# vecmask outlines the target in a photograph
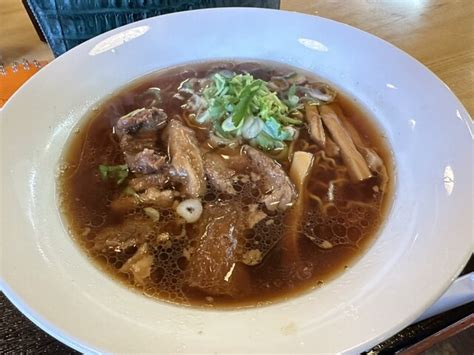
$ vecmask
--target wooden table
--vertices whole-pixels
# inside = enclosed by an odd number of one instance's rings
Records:
[[[417,59],[439,76],[454,92],[472,115],[474,111],[474,87],[473,82],[474,60],[474,0],[452,0],[439,1],[417,0],[331,0],[325,1],[295,0],[281,0],[281,9],[322,16],[354,26],[371,33],[392,43]],[[40,41],[22,5],[20,0],[0,0],[0,62],[8,64],[16,60],[26,59],[53,60],[53,56],[47,45]],[[72,351],[49,336],[31,323],[7,301],[0,292],[0,352],[25,353],[45,352],[50,353],[67,353]],[[472,266],[466,271],[472,271]]]
[[[300,0],[281,0],[281,9],[306,13],[325,17],[351,25],[373,34],[392,43],[417,59],[442,79],[455,93],[472,116],[474,111],[474,0],[468,0],[330,0],[326,1]],[[8,63],[23,58],[45,60],[52,60],[53,56],[47,45],[40,41],[22,5],[20,0],[1,0],[0,13],[0,62]]]

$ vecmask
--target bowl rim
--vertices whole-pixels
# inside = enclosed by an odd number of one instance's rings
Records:
[[[420,70],[423,70],[436,79],[437,83],[444,86],[463,111],[463,115],[472,121],[471,117],[460,101],[446,84],[440,79],[429,69],[416,59],[397,47],[386,41],[376,36],[349,25],[323,17],[290,11],[269,9],[237,7],[231,7],[227,8],[218,8],[191,10],[185,12],[191,12],[198,13],[247,11],[252,12],[283,13],[310,18],[316,18],[321,21],[333,23],[338,26],[343,26],[364,35],[383,43],[418,65]],[[26,316],[35,324],[48,333],[65,344],[78,351],[85,352],[100,352],[100,350],[94,349],[80,341],[71,335],[63,333],[61,329],[57,328],[41,315],[30,309],[26,302],[17,295],[14,290],[9,287],[1,274],[0,276],[0,288],[8,299]],[[472,243],[470,248],[466,248],[464,259],[457,262],[457,267],[451,279],[444,281],[442,286],[439,287],[439,292],[430,296],[430,301],[423,305],[418,304],[418,313],[405,316],[404,322],[393,326],[388,330],[378,336],[372,337],[371,340],[357,345],[348,351],[368,349],[378,343],[389,335],[394,334],[417,319],[420,314],[432,303],[444,293],[451,283],[460,273],[471,256],[473,249]],[[177,12],[153,17],[142,20],[116,28],[101,34],[75,47],[57,58],[45,67],[47,67],[73,56],[91,43],[99,41],[113,34],[138,25],[158,21],[163,17],[181,16],[183,12]],[[21,95],[22,90],[33,82],[40,79],[42,77],[33,77],[8,100],[0,111],[0,113],[7,111],[15,100],[14,98]],[[466,123],[469,128],[469,121]]]

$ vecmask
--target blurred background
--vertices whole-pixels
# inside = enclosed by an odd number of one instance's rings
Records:
[[[50,61],[57,55],[80,41],[120,24],[162,13],[185,10],[192,8],[232,5],[269,7],[321,16],[354,26],[390,42],[416,58],[434,72],[451,88],[471,114],[474,112],[474,16],[474,0],[332,0],[328,1],[308,0],[155,0],[84,0],[80,1],[66,0],[0,0],[0,64],[8,65],[15,61],[29,60]],[[42,42],[38,34],[52,40],[53,51],[46,42]],[[64,44],[60,39],[65,38]]]

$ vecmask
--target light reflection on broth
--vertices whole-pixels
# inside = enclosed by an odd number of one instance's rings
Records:
[[[276,63],[205,62],[167,69],[147,76],[120,90],[91,113],[72,137],[63,155],[62,170],[59,180],[61,208],[74,240],[108,274],[151,297],[186,305],[228,307],[259,305],[293,296],[319,285],[339,274],[365,251],[384,221],[392,190],[392,163],[390,154],[381,132],[352,101],[326,84],[307,73]]]

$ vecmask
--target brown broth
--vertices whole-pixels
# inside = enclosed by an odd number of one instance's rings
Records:
[[[116,228],[117,224],[126,219],[149,224],[146,215],[140,210],[120,217],[110,212],[109,203],[121,192],[115,183],[101,181],[97,168],[99,164],[124,164],[123,155],[113,134],[112,128],[118,118],[136,108],[139,94],[149,87],[162,87],[163,101],[162,107],[170,117],[181,114],[180,102],[172,97],[177,86],[194,71],[200,76],[223,62],[210,62],[180,66],[148,75],[119,90],[101,103],[83,121],[72,135],[64,152],[61,164],[61,173],[58,179],[60,207],[72,237],[99,267],[128,286],[155,298],[186,305],[228,307],[254,306],[287,299],[324,284],[352,265],[367,249],[381,227],[390,204],[393,185],[392,157],[382,132],[354,100],[338,92],[336,101],[346,118],[355,127],[367,146],[375,150],[382,158],[388,171],[389,183],[383,196],[374,193],[373,187],[381,184],[377,177],[359,185],[348,182],[334,186],[335,201],[334,206],[328,205],[328,183],[336,177],[334,169],[324,169],[326,161],[313,166],[305,198],[306,224],[299,226],[299,259],[283,262],[285,253],[275,235],[284,239],[287,212],[276,215],[271,226],[259,225],[251,240],[266,239],[272,245],[262,263],[256,266],[244,266],[250,276],[250,288],[242,297],[210,296],[201,291],[180,286],[169,286],[174,282],[179,285],[182,270],[174,271],[175,275],[163,275],[171,270],[163,265],[172,259],[178,263],[185,263],[180,254],[198,237],[193,226],[186,226],[187,241],[174,243],[171,252],[160,248],[155,250],[155,260],[150,280],[143,286],[133,285],[133,278],[117,271],[135,251],[136,247],[118,255],[105,255],[93,249],[96,234],[105,228]],[[157,231],[180,229],[173,221],[173,210],[162,212],[163,217]],[[313,146],[307,133],[302,133],[294,148],[310,145],[306,150],[316,153],[318,149]],[[262,67],[270,70],[293,71],[297,70],[280,64],[263,62]],[[238,197],[244,204],[252,201],[250,193],[243,190]],[[309,197],[310,193],[317,195],[325,204],[326,215],[318,203]],[[209,188],[204,201],[215,199],[220,193]],[[347,206],[347,201],[362,201],[364,205]],[[329,241],[333,247],[327,248],[327,244],[321,244],[322,240]],[[338,167],[344,165],[338,157],[335,161]],[[289,164],[283,160],[282,164],[288,172]],[[312,75],[304,73],[312,80],[317,79]],[[262,70],[262,76],[268,75],[268,71]],[[198,133],[198,140],[205,132]],[[160,149],[167,151],[163,144]]]

